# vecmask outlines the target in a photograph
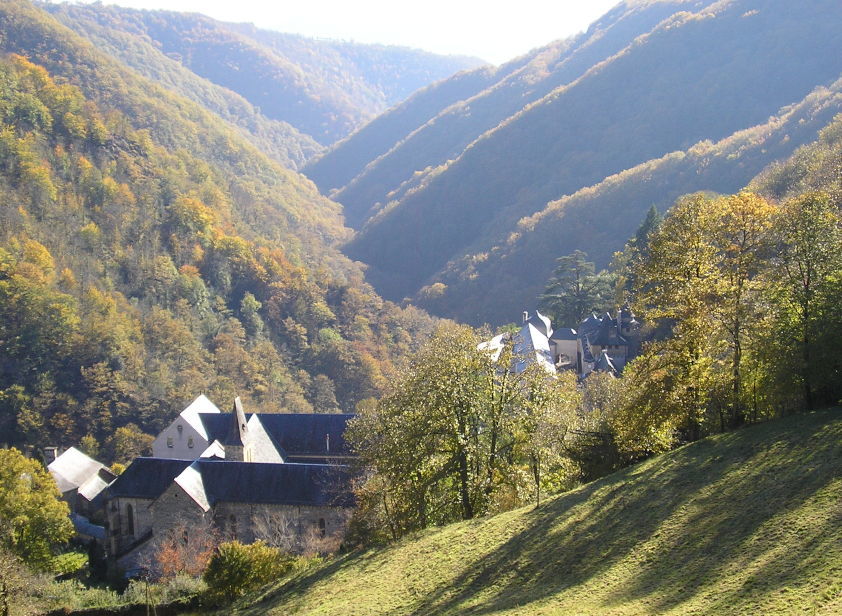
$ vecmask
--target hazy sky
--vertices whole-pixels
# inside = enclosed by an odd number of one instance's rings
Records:
[[[220,20],[255,23],[258,27],[313,36],[372,43],[394,44],[420,48],[439,53],[473,55],[495,63],[500,63],[552,41],[586,29],[589,24],[620,0],[421,0],[410,2],[398,0],[138,0],[105,0],[103,4],[118,4],[124,6],[200,12]]]

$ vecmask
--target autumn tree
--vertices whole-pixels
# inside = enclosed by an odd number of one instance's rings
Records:
[[[413,358],[394,388],[373,407],[361,406],[360,413],[349,428],[348,436],[370,473],[357,492],[359,501],[375,510],[394,538],[410,530],[472,517],[531,499],[517,496],[523,487],[537,499],[546,483],[545,471],[552,466],[560,442],[563,438],[568,414],[575,406],[575,384],[569,379],[558,379],[537,365],[518,372],[511,339],[496,357],[478,346],[481,338],[470,328],[447,324]],[[531,477],[524,487],[521,477]]]
[[[69,507],[62,501],[54,480],[37,461],[26,458],[18,449],[0,449],[0,549],[7,550],[21,558],[27,565],[35,569],[46,569],[49,565],[55,547],[67,542],[74,532],[69,517]]]
[[[709,302],[711,314],[718,320],[729,346],[731,358],[731,395],[728,403],[729,423],[733,426],[745,421],[745,404],[743,388],[743,368],[745,348],[759,333],[751,328],[759,317],[764,272],[770,252],[772,217],[776,209],[762,197],[748,191],[712,201],[715,219],[711,240],[715,248],[718,274],[715,287],[715,295]]]
[[[840,272],[842,268],[842,219],[838,210],[826,193],[807,193],[786,203],[776,217],[775,232],[778,243],[778,251],[774,261],[776,268],[770,279],[772,295],[777,310],[778,334],[789,340],[787,357],[794,357],[801,384],[804,407],[814,409],[818,401],[816,376],[821,367],[818,360],[821,356],[823,343],[839,337],[839,307]],[[838,399],[829,396],[821,402],[834,402]]]

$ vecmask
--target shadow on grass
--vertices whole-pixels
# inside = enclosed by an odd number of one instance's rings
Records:
[[[835,478],[830,469],[839,469],[842,425],[827,426],[832,413],[822,413],[754,427],[697,444],[591,484],[581,491],[561,497],[529,515],[529,526],[418,605],[415,616],[445,613],[487,614],[536,602],[599,577],[637,551],[626,579],[609,579],[607,583],[617,589],[607,597],[606,608],[642,598],[660,612],[688,600],[729,567],[751,562],[777,546],[774,541],[745,542],[763,526],[781,515],[796,509]],[[804,573],[798,562],[802,555],[793,552],[784,567],[775,567],[774,585],[796,584]],[[820,537],[839,520],[826,519],[814,529]]]
[[[692,598],[734,571],[755,563],[746,579],[710,601],[711,607],[722,607],[798,583],[809,573],[809,554],[824,549],[842,520],[842,511],[836,502],[834,515],[812,521],[799,531],[803,549],[777,554],[777,545],[795,543],[789,529],[776,526],[781,516],[791,515],[812,498],[839,498],[821,491],[839,477],[842,431],[838,410],[797,417],[753,427],[691,445],[666,456],[646,462],[559,497],[516,519],[522,529],[483,557],[465,561],[457,574],[446,573],[435,592],[415,599],[409,612],[415,616],[450,613],[488,614],[550,599],[562,591],[581,592],[580,585],[599,593],[606,610],[639,599],[653,612],[665,611]],[[401,550],[400,544],[382,550],[348,555],[276,589],[242,614],[263,614],[279,601],[292,601],[338,573],[364,571],[369,561],[388,562],[388,552]],[[828,506],[817,509],[826,514]]]

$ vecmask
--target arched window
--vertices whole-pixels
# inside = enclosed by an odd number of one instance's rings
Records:
[[[321,537],[325,537],[326,533],[326,523],[324,518],[320,518],[318,521],[318,526],[319,536]]]
[[[127,534],[133,536],[135,535],[134,514],[132,504],[128,504],[126,508],[127,527]]]
[[[238,535],[237,520],[235,515],[231,514],[229,518],[230,532],[230,536],[232,539],[236,539]]]

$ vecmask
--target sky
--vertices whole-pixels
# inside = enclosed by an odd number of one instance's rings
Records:
[[[550,42],[581,31],[621,0],[416,0],[412,2],[397,0],[164,0],[104,0],[102,4],[117,4],[128,7],[198,12],[222,21],[251,22],[262,28],[323,38],[407,46],[444,54],[470,55],[499,64]]]

